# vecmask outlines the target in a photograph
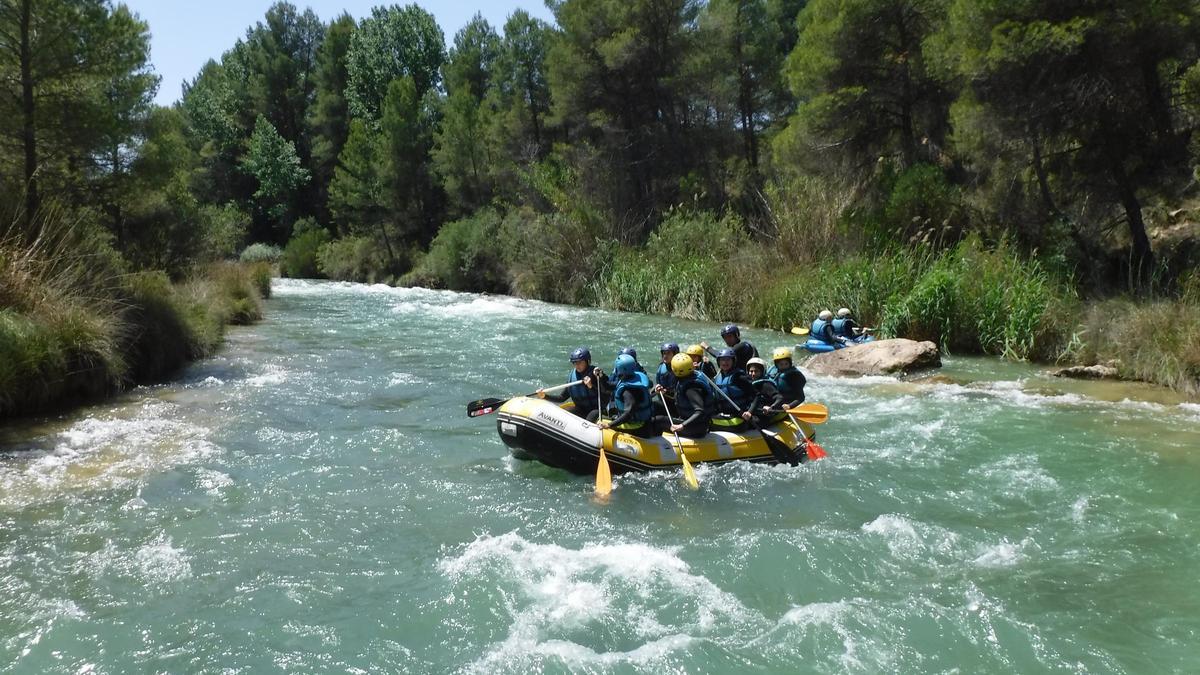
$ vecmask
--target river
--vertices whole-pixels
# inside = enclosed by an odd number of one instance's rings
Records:
[[[519,393],[566,377],[568,350],[588,344],[606,367],[619,346],[633,344],[653,363],[658,341],[719,341],[713,324],[558,306],[503,297],[304,281],[277,281],[264,323],[232,331],[221,354],[187,369],[176,383],[139,390],[60,418],[8,426],[0,442],[0,671],[35,673],[208,672],[965,672],[1195,672],[1200,666],[1200,406],[1145,386],[1054,383],[1033,367],[951,357],[939,378],[924,382],[811,378],[807,395],[833,411],[817,436],[831,458],[793,468],[741,464],[698,468],[701,491],[687,490],[677,473],[622,476],[606,504],[591,499],[591,480],[509,458],[491,416],[471,421],[463,412],[468,400]],[[761,350],[786,342],[783,333],[746,331]]]

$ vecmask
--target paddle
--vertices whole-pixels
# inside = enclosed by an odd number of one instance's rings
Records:
[[[472,418],[485,415],[494,412],[502,405],[510,399],[490,398],[484,398],[467,404],[467,415]],[[575,381],[548,388],[542,389],[543,393],[555,393],[581,382],[582,381]],[[531,397],[536,395],[536,393],[526,395]]]
[[[828,408],[825,405],[817,403],[806,403],[792,408],[784,409],[788,414],[800,420],[813,424],[821,424],[827,421],[829,416]]]
[[[751,419],[748,423],[763,436],[764,442],[778,462],[796,466],[798,463],[791,454],[790,449],[774,432],[761,428]],[[737,404],[710,378],[704,376],[712,386],[734,409],[738,408]]]
[[[605,454],[603,432],[599,444],[599,456],[594,489],[595,494],[600,497],[606,497],[612,492],[612,483],[610,467]],[[603,414],[602,395],[599,380],[596,380],[596,386],[598,402],[598,412],[597,423],[603,423]]]
[[[676,441],[679,454],[682,461],[683,471],[685,481],[691,489],[696,490],[700,487],[691,465],[684,451],[681,439],[676,431],[674,434]],[[670,413],[665,397],[660,390],[659,394],[663,404],[670,425],[674,427],[674,422]]]
[[[798,327],[792,327],[790,331],[791,334],[799,336],[805,336],[810,334],[810,329],[806,328]]]

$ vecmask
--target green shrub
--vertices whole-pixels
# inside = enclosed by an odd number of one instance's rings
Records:
[[[326,230],[310,219],[300,219],[294,226],[292,238],[288,241],[280,260],[282,276],[294,278],[317,278],[321,276],[318,265],[317,254],[321,247],[329,242],[330,238]]]
[[[326,277],[334,280],[373,283],[389,278],[387,271],[388,263],[386,254],[368,237],[345,237],[324,244],[317,252],[317,262],[319,271]]]
[[[242,252],[239,257],[240,262],[247,263],[253,263],[264,262],[272,264],[279,262],[283,252],[280,247],[273,245],[261,243],[255,243],[246,247]]]
[[[455,290],[503,293],[509,289],[503,249],[497,245],[501,223],[500,215],[494,209],[483,209],[469,217],[448,223],[442,227],[419,266],[403,280],[410,285],[418,285]]]

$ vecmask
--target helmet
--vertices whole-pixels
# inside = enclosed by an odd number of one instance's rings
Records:
[[[678,344],[674,342],[665,342],[659,347],[660,353],[669,351],[677,354],[680,352],[680,348]]]
[[[590,349],[584,347],[580,347],[571,352],[570,357],[570,362],[585,361],[590,363],[591,359]]]
[[[691,376],[695,370],[691,358],[685,354],[676,354],[671,361],[671,369],[675,376],[681,378]]]
[[[736,336],[740,336],[740,331],[739,327],[735,324],[727,324],[721,329],[720,334],[723,338],[724,337],[731,334]]]
[[[833,319],[833,314],[828,310],[824,310],[819,313],[818,317],[822,320],[829,321]]]
[[[735,353],[733,349],[729,348],[725,348],[720,350],[717,354],[716,358],[719,360],[725,358],[735,359]]]
[[[839,318],[843,318],[847,317],[851,315],[850,309],[846,308],[842,308],[837,311],[837,315]]]
[[[779,347],[773,350],[772,359],[774,362],[782,359],[792,359],[793,355],[792,349],[787,347]]]
[[[759,366],[765,373],[766,369],[766,362],[758,357],[754,357],[749,359],[747,363],[747,369],[751,366]]]
[[[701,357],[705,354],[705,350],[699,344],[695,344],[688,347],[685,353],[690,356],[701,356]]]
[[[633,356],[626,354],[622,354],[617,356],[614,362],[613,373],[619,377],[625,377],[633,375],[636,369],[636,361]]]
[[[628,346],[622,348],[619,352],[620,355],[628,355],[632,357],[636,362],[637,358],[637,351],[632,347]]]

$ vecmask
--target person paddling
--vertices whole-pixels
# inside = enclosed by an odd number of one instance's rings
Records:
[[[636,360],[628,354],[622,354],[616,358],[613,368],[613,378],[616,382],[612,403],[617,415],[612,419],[599,422],[600,429],[612,428],[619,431],[641,437],[648,438],[658,435],[658,428],[654,421],[654,411],[648,379],[644,373],[638,372]]]
[[[767,366],[765,361],[757,357],[750,360],[748,364],[748,374],[755,392],[755,397],[751,403],[749,409],[741,414],[744,419],[759,428],[772,425],[782,421],[787,418],[787,414],[782,411],[783,398],[773,380],[766,375]]]
[[[853,318],[850,309],[843,307],[838,310],[837,314],[837,318],[833,320],[831,325],[835,337],[841,338],[848,341],[854,341],[858,339],[863,331]]]
[[[698,377],[692,358],[685,354],[677,354],[672,358],[671,365],[672,370],[677,379],[675,394],[675,403],[679,413],[679,419],[668,429],[681,436],[695,439],[702,438],[708,434],[711,420],[716,410],[715,395],[709,385]]]
[[[831,311],[824,310],[819,313],[818,318],[812,322],[810,332],[810,338],[819,340],[835,347],[840,348],[844,346],[844,339],[840,339],[836,336],[832,325],[833,315]]]
[[[619,351],[619,355],[626,355],[630,356],[634,359],[636,370],[642,374],[646,374],[646,371],[638,359],[636,350],[631,346],[626,346]]]
[[[694,344],[687,348],[686,353],[691,359],[695,370],[702,372],[710,378],[714,378],[717,374],[716,367],[709,361],[705,357],[705,348],[700,344]]]
[[[742,413],[748,412],[755,397],[755,389],[753,383],[744,371],[736,365],[736,357],[733,349],[726,348],[717,353],[718,373],[713,382],[724,394],[717,401],[718,416],[713,418],[713,425],[727,431],[735,431],[745,426],[745,420]]]
[[[793,365],[793,354],[791,349],[787,347],[780,347],[774,350],[772,357],[775,368],[772,380],[782,399],[781,408],[793,408],[803,403],[805,399],[804,389],[806,385],[806,379],[800,370]]]
[[[733,350],[735,357],[736,368],[744,371],[750,359],[760,356],[754,345],[747,340],[742,340],[740,336],[740,328],[735,324],[727,324],[721,329],[720,334],[727,347]],[[717,352],[710,348],[707,343],[701,341],[701,346],[711,355],[719,358]]]
[[[574,368],[567,378],[566,382],[578,382],[561,393],[548,395],[542,388],[535,393],[538,397],[557,402],[561,402],[569,398],[573,401],[573,414],[594,421],[599,417],[599,402],[595,387],[600,386],[602,392],[607,386],[607,378],[599,369],[592,367],[590,349],[581,346],[570,353],[570,360]]]

